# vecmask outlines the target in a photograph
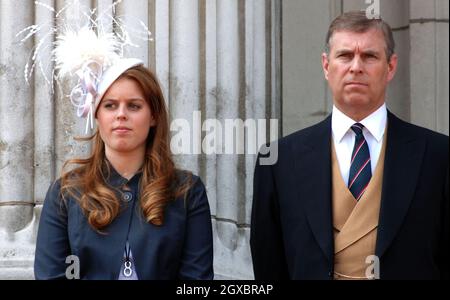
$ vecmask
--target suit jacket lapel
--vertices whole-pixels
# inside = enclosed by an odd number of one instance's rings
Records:
[[[385,165],[383,179],[382,197],[376,250],[376,256],[381,257],[394,239],[404,219],[412,200],[419,175],[425,149],[425,141],[417,138],[413,131],[409,130],[405,123],[393,115],[392,113],[388,112],[388,126]]]
[[[331,115],[327,119],[310,129],[310,134],[305,139],[295,144],[293,148],[293,154],[295,167],[296,183],[298,194],[298,198],[304,203],[308,221],[316,240],[330,263],[333,261],[334,246],[333,241],[333,235],[331,203]]]

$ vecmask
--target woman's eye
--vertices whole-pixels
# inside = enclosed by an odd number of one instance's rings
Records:
[[[105,103],[104,106],[105,108],[110,109],[115,108],[115,104],[113,103]]]
[[[130,104],[130,108],[133,110],[137,110],[141,108],[141,106],[137,104]]]

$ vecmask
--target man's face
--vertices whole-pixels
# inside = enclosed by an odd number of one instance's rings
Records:
[[[360,121],[382,106],[385,100],[386,88],[388,84],[394,77],[397,65],[397,56],[394,54],[388,62],[386,55],[386,44],[382,31],[376,29],[372,29],[363,33],[359,33],[348,31],[338,31],[334,33],[330,41],[330,53],[328,57],[325,53],[322,56],[322,63],[325,76],[328,82],[333,95],[334,103],[337,108],[356,121]]]

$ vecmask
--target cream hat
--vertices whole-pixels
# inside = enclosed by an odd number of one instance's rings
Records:
[[[120,59],[106,70],[101,78],[97,88],[97,95],[95,99],[94,116],[99,104],[104,95],[110,86],[126,71],[131,68],[141,65],[143,65],[143,61],[139,59],[133,58],[124,58]]]
[[[86,134],[94,128],[95,113],[104,94],[117,78],[127,70],[138,65],[144,65],[141,60],[134,58],[127,58],[124,54],[127,47],[140,47],[134,40],[152,41],[151,34],[144,22],[134,17],[125,18],[115,16],[115,8],[121,1],[113,1],[111,5],[101,11],[91,10],[89,6],[82,5],[78,3],[69,3],[56,13],[57,22],[50,24],[33,24],[20,31],[16,36],[25,36],[21,39],[22,43],[39,33],[45,36],[34,49],[25,67],[24,74],[27,82],[34,70],[40,70],[42,76],[51,87],[53,93],[53,81],[65,90],[69,85],[69,95],[66,94],[75,108],[77,117],[86,118]],[[56,35],[55,41],[51,42],[53,47],[50,61],[45,53],[41,55],[42,49],[46,49],[44,42],[46,38],[50,38]],[[72,5],[80,15],[71,16],[71,20],[66,19],[62,12]],[[34,5],[43,7],[55,13],[55,8],[36,1]],[[114,24],[113,30],[109,27]],[[51,72],[51,77],[46,74]]]
[[[88,27],[85,27],[77,31],[67,31],[58,38],[54,52],[56,69],[60,78],[77,76],[78,80],[76,85],[72,88],[69,97],[72,103],[77,110],[77,117],[86,118],[86,128],[85,133],[94,128],[94,120],[96,111],[101,100],[104,94],[117,78],[127,70],[138,65],[143,65],[143,61],[135,58],[125,58],[118,54],[122,46],[117,37],[110,33],[98,34]]]

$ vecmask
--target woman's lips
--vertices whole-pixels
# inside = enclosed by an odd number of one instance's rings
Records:
[[[113,132],[120,133],[127,133],[131,131],[131,129],[126,127],[116,127],[118,128],[114,128],[113,131]]]

